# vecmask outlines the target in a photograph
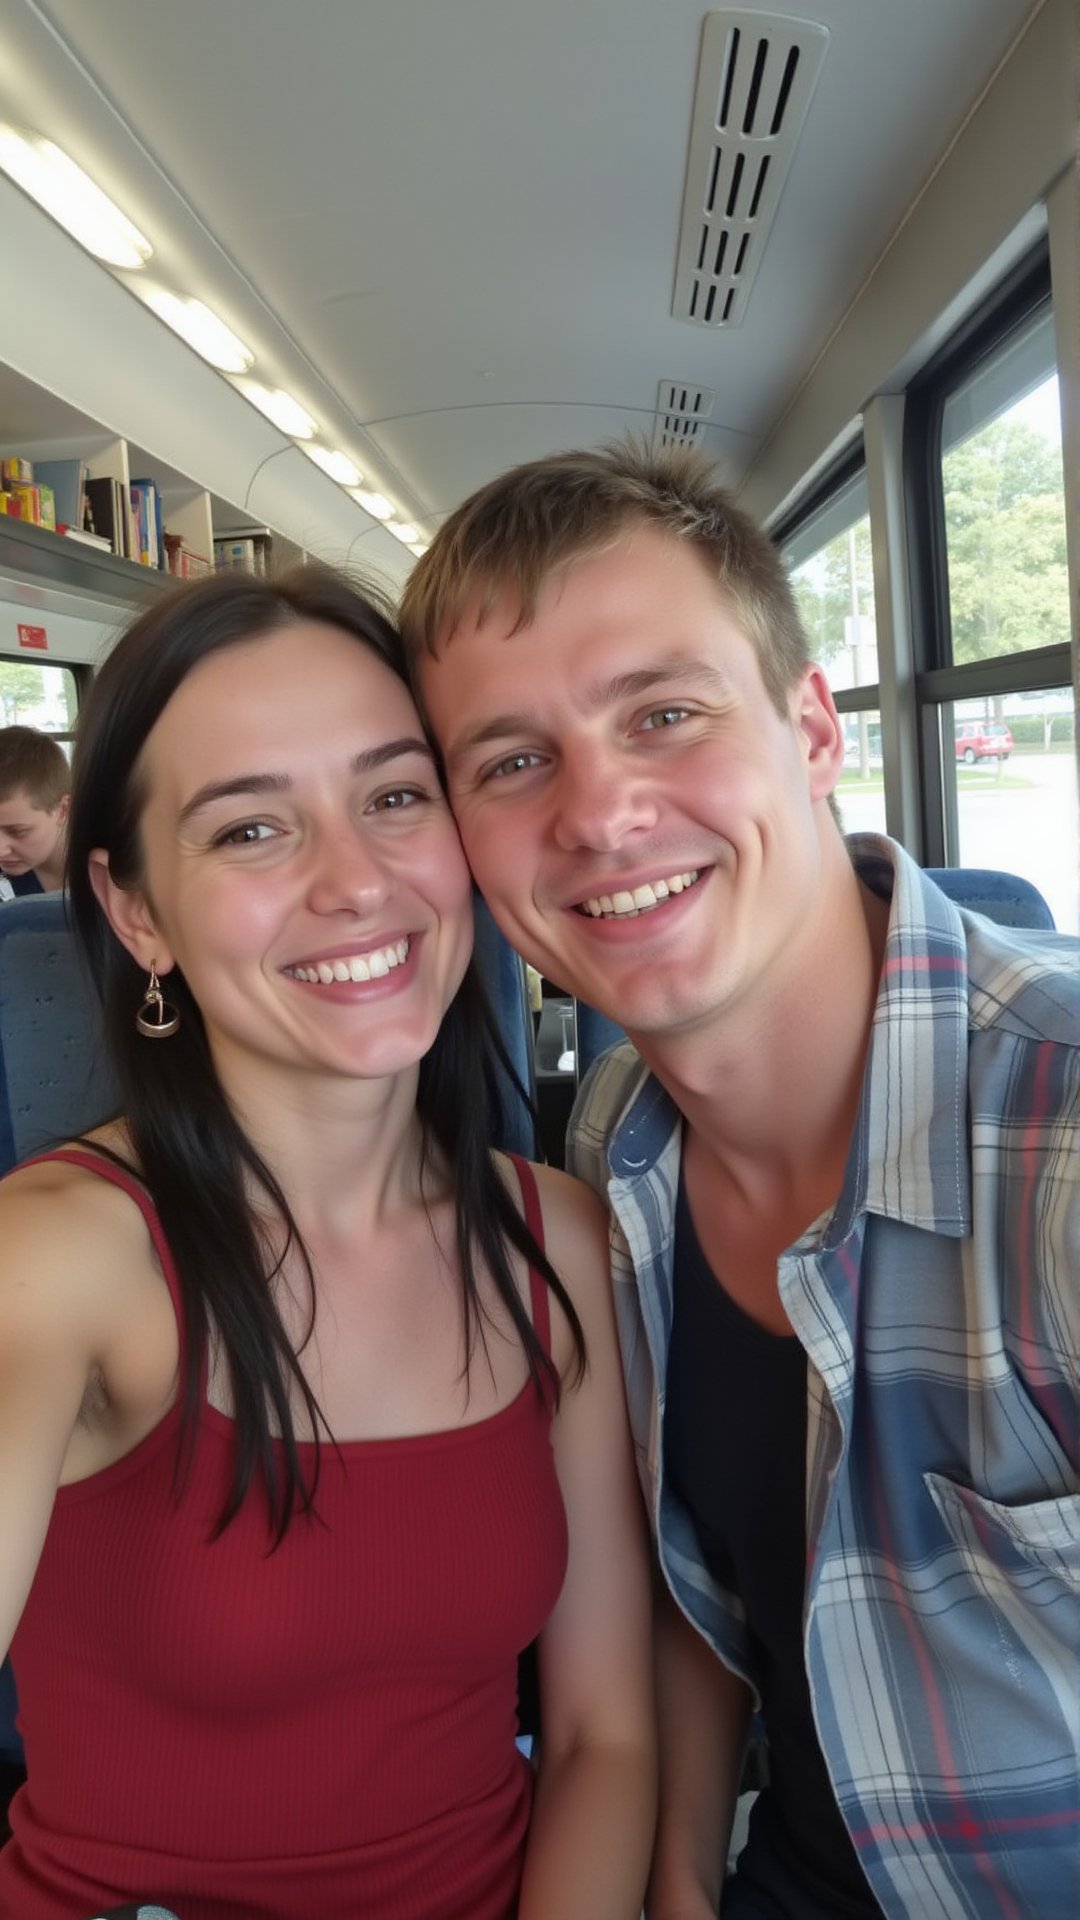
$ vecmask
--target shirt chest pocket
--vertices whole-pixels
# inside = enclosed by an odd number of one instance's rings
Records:
[[[986,1577],[994,1567],[1005,1577],[1019,1582],[1034,1593],[1049,1583],[1080,1594],[1080,1493],[1016,1505],[994,1501],[936,1472],[925,1472],[924,1482],[950,1537],[974,1575],[985,1566]]]
[[[1039,1767],[1049,1764],[1048,1781],[1062,1765],[1072,1778],[1080,1717],[1076,1689],[1080,1642],[1080,1496],[1072,1495],[1015,1505],[996,1502],[937,1473],[926,1472],[923,1480],[952,1544],[939,1561],[933,1634],[952,1680],[962,1691],[971,1721],[984,1721],[982,1732],[999,1751],[1008,1726],[1008,1752],[1016,1764],[1020,1755]]]

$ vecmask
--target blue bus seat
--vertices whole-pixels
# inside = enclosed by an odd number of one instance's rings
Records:
[[[577,1069],[579,1081],[598,1056],[626,1037],[624,1030],[613,1021],[583,1001],[577,1001],[575,1005],[575,1018]]]
[[[956,868],[926,868],[926,873],[956,905],[1007,926],[1053,931],[1055,926],[1054,918],[1045,899],[1033,883],[1019,876],[996,869]]]
[[[0,905],[0,1174],[55,1140],[101,1121],[113,1104],[112,1083],[101,1054],[101,1013],[92,988],[81,967],[67,922],[65,898],[60,892],[26,896]],[[10,1665],[0,1666],[0,1763],[20,1765],[23,1747],[15,1728],[16,1703]]]
[[[17,1766],[22,1764],[22,1743],[15,1729],[16,1702],[13,1678],[9,1662],[4,1662],[0,1667],[0,1766]],[[0,1800],[0,1816],[4,1803]]]
[[[92,985],[82,969],[67,921],[65,896],[58,892],[23,897],[0,906],[0,1174],[46,1145],[101,1121],[115,1106],[115,1088],[103,1055],[100,1010]]]
[[[499,931],[484,900],[474,892],[475,959],[500,1036],[528,1102],[504,1073],[499,1076],[503,1095],[502,1131],[496,1145],[530,1159],[537,1159],[535,1062],[533,1032],[524,962]]]

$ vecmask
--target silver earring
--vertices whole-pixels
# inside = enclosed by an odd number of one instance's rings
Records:
[[[156,971],[156,962],[152,960],[149,981],[141,1003],[135,1017],[136,1028],[141,1035],[148,1038],[164,1038],[175,1034],[181,1024],[179,1013],[175,1007],[164,999]]]

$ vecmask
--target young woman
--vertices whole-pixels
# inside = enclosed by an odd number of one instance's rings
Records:
[[[0,1193],[0,1653],[11,1642],[29,1766],[0,1859],[0,1915],[65,1920],[135,1897],[160,1901],[186,1920],[638,1920],[654,1807],[646,1578],[608,1294],[604,1223],[591,1196],[563,1176],[491,1153],[496,1088],[481,997],[471,971],[471,886],[432,755],[403,680],[396,635],[378,610],[336,575],[306,569],[276,584],[230,575],[179,590],[136,623],[104,664],[80,721],[69,841],[74,921],[101,991],[125,1116],[9,1177]],[[538,1634],[542,1735],[536,1779],[514,1745],[517,1653]]]

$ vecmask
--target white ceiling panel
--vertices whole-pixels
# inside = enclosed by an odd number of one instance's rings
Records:
[[[0,107],[61,142],[153,238],[164,268],[216,308],[348,451],[428,526],[500,468],[568,444],[594,443],[629,428],[651,431],[659,382],[667,377],[707,386],[716,394],[707,440],[737,481],[794,394],[1034,6],[1030,0],[826,0],[782,10],[828,29],[825,58],[742,324],[717,335],[672,318],[676,254],[704,8],[687,0],[311,0],[186,0],[183,9],[152,0],[6,0]]]

